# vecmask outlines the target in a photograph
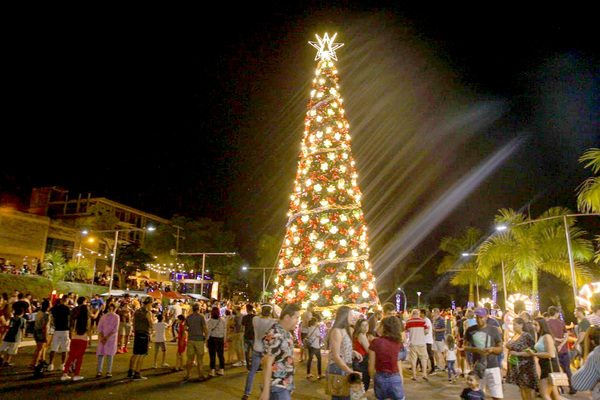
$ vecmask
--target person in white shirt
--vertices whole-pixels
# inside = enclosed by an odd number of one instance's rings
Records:
[[[172,342],[176,342],[177,340],[179,323],[178,320],[178,316],[182,314],[183,310],[179,300],[176,300],[174,304],[171,306],[170,321],[171,321],[172,333],[173,337]]]
[[[161,367],[168,367],[168,364],[165,363],[166,352],[166,348],[165,344],[166,340],[166,331],[168,328],[168,324],[164,322],[162,314],[157,315],[158,322],[153,326],[154,333],[155,351],[153,368],[156,369],[157,367],[157,361],[159,350],[163,351],[162,352],[162,358]]]
[[[430,368],[429,375],[434,374],[435,372],[435,365],[433,349],[433,335],[432,322],[428,315],[429,313],[427,309],[421,309],[420,314],[421,318],[425,319],[426,323],[427,329],[425,336],[426,347],[429,360]],[[424,365],[423,368],[427,368]]]

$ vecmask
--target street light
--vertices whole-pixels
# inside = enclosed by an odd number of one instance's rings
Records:
[[[95,231],[83,230],[81,234],[86,235],[92,232],[97,233],[101,233],[114,232],[115,234],[113,250],[112,256],[111,271],[111,276],[109,284],[109,295],[111,295],[114,278],[114,272],[117,250],[118,240],[119,236],[119,232],[142,231],[142,232],[147,231],[151,232],[155,230],[155,227],[150,226],[144,229],[140,228],[132,228],[112,230],[99,230]],[[93,274],[95,275],[95,263],[94,266],[94,270]],[[92,280],[93,283],[93,277]]]
[[[423,292],[418,291],[420,292],[416,292],[418,296],[418,307],[420,310],[420,297],[422,293]]]
[[[241,269],[245,271],[255,269],[262,269],[263,271],[263,283],[262,298],[262,302],[265,302],[266,282],[266,278],[265,273],[266,275],[266,270],[270,270],[274,268],[256,267],[249,267],[246,265],[244,265]]]

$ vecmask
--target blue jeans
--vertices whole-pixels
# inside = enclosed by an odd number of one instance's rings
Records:
[[[252,360],[251,359],[251,355],[253,347],[254,340],[244,340],[245,353],[246,363],[247,369],[250,370],[251,368],[251,364]]]
[[[568,352],[564,352],[566,353],[559,353],[558,356],[559,363],[563,370],[567,375],[569,379],[570,390],[574,390],[572,387],[571,379],[572,377],[572,373],[570,367],[570,357]]]
[[[245,394],[248,395],[251,393],[254,378],[260,366],[262,360],[263,354],[262,352],[252,351],[252,361],[250,370],[247,377],[245,389]]]
[[[448,360],[447,363],[447,367],[448,379],[452,379],[453,376],[451,375],[456,375],[456,372],[454,368],[455,362],[457,360]]]
[[[272,387],[270,393],[270,395],[269,400],[291,400],[291,392],[286,389],[277,387]]]
[[[374,379],[374,387],[375,395],[377,399],[381,399],[404,400],[404,392],[401,378],[399,374],[379,373],[376,373]]]

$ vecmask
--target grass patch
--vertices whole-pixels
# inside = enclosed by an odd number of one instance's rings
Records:
[[[20,275],[0,273],[0,294],[6,292],[10,295],[16,289],[26,294],[31,293],[34,298],[40,299],[49,297],[51,290],[51,281],[41,276],[31,275]],[[93,286],[88,284],[71,282],[59,282],[57,286],[57,293],[67,293],[72,292],[84,296],[89,296],[95,293],[103,293],[108,292],[108,287],[95,285]]]

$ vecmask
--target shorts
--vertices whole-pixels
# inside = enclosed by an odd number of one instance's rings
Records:
[[[409,348],[409,358],[411,362],[415,362],[419,358],[427,365],[428,360],[428,356],[427,349],[425,345],[410,345]]]
[[[9,355],[16,355],[18,351],[18,348],[19,342],[5,342],[3,341],[0,346],[0,353],[6,353]]]
[[[205,352],[204,341],[189,340],[187,343],[187,353],[188,361],[191,361],[196,354],[198,362],[199,363],[201,363]]]
[[[402,379],[399,374],[394,374],[384,373],[380,372],[375,374],[374,379],[374,387],[375,395],[377,399],[383,399],[404,400],[404,393]]]
[[[51,348],[51,352],[57,352],[61,353],[68,352],[70,348],[70,344],[69,331],[55,331],[52,339]]]
[[[42,330],[34,330],[33,336],[36,343],[46,343],[47,341],[47,337],[44,331]]]
[[[147,355],[149,346],[149,334],[141,332],[136,332],[134,336],[133,353],[135,355]]]
[[[166,352],[166,349],[165,342],[155,342],[155,351],[158,351],[160,349],[164,352]]]
[[[123,323],[119,325],[119,335],[124,335],[129,336],[131,332],[131,324],[125,323]]]
[[[483,379],[481,379],[480,384],[481,389],[489,396],[495,398],[503,398],[502,379],[500,368],[496,367],[497,368],[490,368],[486,369]]]
[[[445,342],[443,341],[439,341],[435,340],[432,346],[433,347],[433,351],[440,352],[442,352],[442,354],[445,350]]]

